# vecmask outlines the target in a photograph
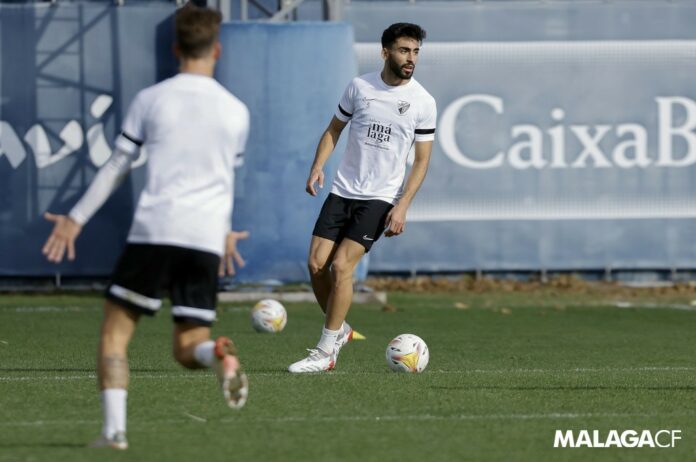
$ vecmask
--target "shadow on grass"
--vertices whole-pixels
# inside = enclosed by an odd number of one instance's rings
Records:
[[[0,368],[0,372],[79,372],[96,373],[95,367],[88,368]],[[159,368],[131,368],[129,372],[174,372],[179,369]]]
[[[14,449],[18,449],[25,448],[23,449],[42,448],[87,448],[87,444],[83,443],[63,442],[54,442],[48,443],[44,442],[28,443],[4,443],[0,442],[0,448]]]

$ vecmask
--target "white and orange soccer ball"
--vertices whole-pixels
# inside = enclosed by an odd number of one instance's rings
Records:
[[[287,313],[283,305],[275,300],[269,299],[265,299],[258,302],[253,308],[251,314],[252,327],[258,332],[271,333],[277,333],[282,331],[286,325],[287,321]]]
[[[427,366],[429,361],[429,351],[425,342],[418,336],[411,334],[401,334],[392,340],[389,344],[386,351],[386,359],[387,363],[392,370],[400,372],[419,373],[423,371]]]

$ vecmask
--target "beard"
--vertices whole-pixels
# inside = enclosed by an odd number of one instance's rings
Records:
[[[400,78],[405,80],[409,80],[413,75],[415,71],[415,65],[413,70],[409,73],[404,70],[402,65],[401,66],[396,62],[390,58],[388,60],[388,65],[390,69],[394,74]]]

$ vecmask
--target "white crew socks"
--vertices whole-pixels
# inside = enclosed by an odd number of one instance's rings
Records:
[[[196,361],[200,364],[207,367],[212,367],[215,358],[214,353],[215,341],[210,340],[199,343],[199,344],[195,346],[193,354]]]
[[[350,332],[351,327],[350,326],[347,322],[344,321],[340,330],[341,334],[346,334],[349,332]]]
[[[103,421],[102,435],[107,438],[112,438],[117,433],[121,432],[125,433],[126,429],[126,415],[127,389],[104,389],[101,393],[103,415],[104,423]]]
[[[337,338],[341,330],[331,330],[324,327],[322,330],[322,335],[316,347],[329,356],[334,351]]]

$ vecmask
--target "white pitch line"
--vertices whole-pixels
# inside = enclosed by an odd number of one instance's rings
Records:
[[[363,415],[308,416],[304,415],[271,417],[243,418],[223,418],[218,420],[214,419],[213,422],[230,423],[244,425],[251,423],[300,423],[323,422],[390,422],[407,420],[412,421],[485,421],[498,420],[502,421],[555,420],[593,419],[606,418],[643,418],[692,417],[693,413],[668,414],[662,413],[582,413],[552,412],[550,413],[520,414],[464,414],[442,415],[423,414],[407,415],[385,415],[381,416]],[[97,425],[101,422],[97,420],[38,420],[36,421],[8,421],[0,422],[0,427],[30,427],[82,425]],[[153,420],[134,420],[128,423],[131,428],[141,425],[151,426],[151,424],[178,424],[190,422],[190,419],[157,419]],[[203,423],[208,423],[205,419],[185,413],[186,416]]]
[[[183,414],[193,420],[198,422],[205,423],[207,422],[207,419],[197,416],[194,415],[187,412],[184,412]]]
[[[290,422],[358,422],[383,421],[387,422],[408,420],[417,421],[468,421],[503,420],[537,420],[599,418],[651,417],[664,417],[664,414],[653,413],[649,414],[641,413],[549,413],[545,414],[465,414],[443,415],[422,414],[416,415],[358,416],[339,415],[333,416],[290,416],[271,418],[264,418],[252,419],[252,421],[285,423]],[[240,419],[224,418],[220,420],[226,423],[236,421]]]
[[[696,312],[696,305],[681,303],[669,303],[665,304],[655,303],[638,303],[623,301],[608,300],[604,301],[589,302],[582,305],[578,305],[571,303],[564,306],[567,308],[580,309],[590,307],[596,307],[620,309],[658,309],[673,310],[691,312]],[[4,307],[0,306],[0,313],[6,312],[30,314],[39,313],[82,312],[92,312],[101,310],[101,307],[79,307],[33,306]],[[527,304],[517,305],[513,305],[509,308],[516,309],[528,309],[532,308],[543,309],[554,308],[554,305],[543,304],[531,306]],[[251,308],[243,307],[222,307],[222,312],[249,312]],[[438,307],[432,307],[428,309],[442,309],[447,310],[452,309],[449,305]],[[488,310],[493,307],[472,307],[470,308]]]
[[[532,374],[555,373],[634,372],[677,372],[696,371],[696,367],[678,366],[646,366],[642,367],[620,368],[607,367],[603,368],[538,369],[531,368],[509,369],[473,369],[451,370],[429,370],[423,373],[427,375],[438,374],[449,375],[496,374]],[[14,382],[40,380],[68,381],[73,380],[93,380],[97,378],[95,374],[63,376],[38,375],[32,376],[0,377],[0,382]],[[170,374],[131,374],[131,379],[157,380],[164,379],[210,379],[212,374],[189,374],[174,373]],[[394,375],[386,371],[333,371],[329,373],[322,373],[312,374],[313,376],[360,375]],[[282,370],[277,372],[248,372],[249,377],[297,377]]]
[[[696,311],[696,306],[689,304],[668,304],[646,303],[636,303],[630,302],[618,301],[610,304],[610,307],[622,309],[670,309],[674,310],[692,312]],[[593,304],[601,306],[601,302]]]
[[[95,307],[78,307],[74,306],[68,307],[46,306],[20,306],[16,307],[0,307],[0,312],[30,313],[51,313],[60,312],[58,313],[67,312],[84,312],[97,311],[101,308]]]

